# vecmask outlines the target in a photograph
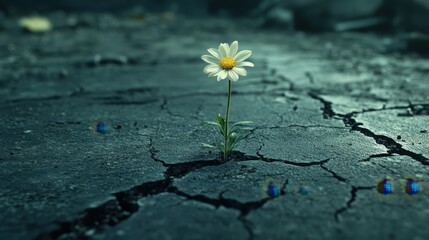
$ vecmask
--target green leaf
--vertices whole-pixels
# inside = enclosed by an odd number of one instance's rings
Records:
[[[219,127],[221,127],[219,123],[212,121],[205,121],[204,123],[209,125],[213,125]]]
[[[234,123],[237,125],[247,125],[255,123],[252,121],[240,121],[238,122]]]
[[[221,150],[219,151],[223,152],[223,147],[220,145],[216,145],[215,143],[211,144],[202,143],[203,147],[208,148]]]
[[[242,133],[248,133],[254,130],[255,130],[255,128],[247,127],[234,127],[234,129],[230,129],[230,131],[233,131],[237,133],[237,134]]]
[[[222,153],[226,153],[228,156],[232,152],[237,144],[248,137],[250,135],[250,131],[255,129],[247,126],[254,123],[251,121],[242,121],[232,124],[230,128],[226,130],[226,123],[224,118],[219,114],[216,117],[216,121],[205,121],[204,123],[209,125],[216,126],[221,134],[223,138],[228,134],[226,138],[226,143],[223,141],[219,143],[207,144],[203,142],[203,147],[211,148],[214,149],[214,148],[219,149]]]
[[[246,125],[250,125],[254,123],[251,121],[239,121],[241,122],[237,122],[233,124],[230,128],[230,132],[231,131],[235,128],[239,126]]]
[[[219,130],[222,136],[224,133],[224,132],[223,128],[220,123],[212,121],[205,121],[204,123],[209,125],[216,126]]]
[[[225,128],[225,122],[221,115],[219,113],[216,118],[216,120],[219,124],[219,128],[222,135],[224,136],[225,134],[226,129]]]
[[[233,148],[234,149],[237,144],[248,137],[251,134],[241,134],[243,135],[239,135],[231,145],[230,147],[232,151]]]
[[[220,114],[218,114],[216,118],[216,120],[223,128],[225,124],[224,120]]]
[[[232,126],[241,125],[250,125],[254,123],[251,121],[239,121],[241,122],[237,122],[232,125]]]

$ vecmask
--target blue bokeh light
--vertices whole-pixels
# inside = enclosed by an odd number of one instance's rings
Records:
[[[276,184],[272,182],[270,182],[268,186],[267,193],[270,197],[274,198],[280,196],[281,191],[279,186]]]
[[[107,123],[101,121],[97,123],[96,127],[96,131],[101,134],[106,134],[108,131],[108,127]]]
[[[377,191],[382,194],[390,194],[392,193],[394,189],[393,184],[392,182],[385,178],[379,183],[378,183],[377,187]]]
[[[420,186],[418,182],[410,178],[408,178],[407,180],[406,178],[406,183],[405,190],[406,188],[406,193],[410,195],[414,195],[420,192]]]

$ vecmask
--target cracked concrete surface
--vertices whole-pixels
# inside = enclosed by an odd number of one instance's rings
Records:
[[[370,34],[294,34],[254,29],[252,23],[238,21],[233,24],[224,20],[199,21],[180,18],[168,23],[153,21],[143,23],[111,15],[108,22],[94,14],[87,25],[76,29],[60,28],[46,34],[36,35],[14,32],[0,35],[0,43],[8,48],[0,48],[0,118],[2,122],[0,152],[0,239],[142,239],[226,239],[428,239],[429,235],[425,225],[428,218],[429,130],[428,59],[404,53],[382,53],[377,48],[378,39]],[[253,50],[252,60],[257,66],[233,86],[232,121],[250,120],[256,123],[250,138],[239,146],[229,162],[221,162],[219,153],[201,148],[201,142],[219,141],[215,131],[201,123],[225,111],[226,85],[202,74],[203,63],[199,58],[209,46],[238,39],[244,48]],[[387,175],[395,181],[395,193],[387,196],[378,193],[375,186]],[[404,193],[404,179],[412,177],[420,182],[423,190],[414,197]],[[266,193],[269,182],[274,182],[281,187],[280,197],[270,198]],[[101,120],[109,126],[106,134],[97,134],[96,125]]]

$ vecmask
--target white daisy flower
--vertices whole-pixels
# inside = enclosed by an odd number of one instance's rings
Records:
[[[209,48],[208,51],[211,55],[204,55],[200,58],[209,64],[204,68],[203,72],[210,77],[216,76],[218,81],[222,80],[226,78],[232,81],[237,81],[239,78],[239,76],[246,76],[247,72],[244,67],[254,67],[254,64],[245,60],[251,56],[252,51],[248,50],[243,50],[237,53],[238,49],[238,41],[235,41],[230,45],[226,43],[221,43],[217,49],[213,48]]]

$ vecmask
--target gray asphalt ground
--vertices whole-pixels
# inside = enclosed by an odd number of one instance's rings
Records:
[[[43,34],[26,33],[12,27],[17,19],[7,19],[0,33],[0,175],[0,239],[322,239],[429,239],[427,224],[429,217],[429,78],[429,59],[415,54],[391,52],[383,45],[384,37],[366,33],[306,34],[256,28],[253,22],[212,19],[189,19],[154,16],[144,19],[106,15],[79,15],[72,17],[52,13],[53,30]],[[239,146],[229,161],[223,163],[218,152],[202,148],[201,143],[221,140],[215,131],[202,123],[225,111],[227,82],[208,78],[201,72],[205,64],[200,58],[207,48],[234,40],[240,41],[240,49],[250,49],[255,66],[247,76],[234,83],[231,110],[231,121],[250,120],[254,122],[252,135]],[[419,182],[420,192],[412,196],[407,194],[404,187],[406,177]],[[377,191],[377,184],[387,177],[394,185],[393,193],[385,195]],[[266,193],[270,181],[280,186],[280,196],[273,198]],[[105,135],[95,130],[101,121],[108,127]]]

